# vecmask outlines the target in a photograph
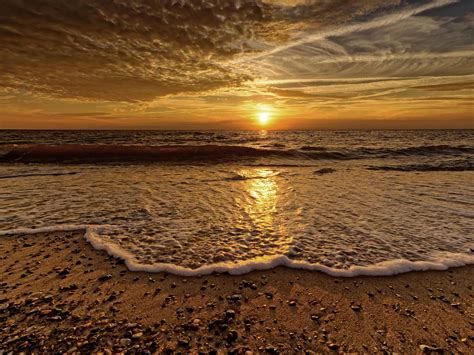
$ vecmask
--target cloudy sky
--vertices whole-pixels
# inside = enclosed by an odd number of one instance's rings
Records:
[[[0,128],[225,129],[247,129],[260,128],[258,119],[264,114],[271,118],[267,128],[282,129],[355,128],[474,128],[474,0],[75,0],[2,0],[0,15]]]

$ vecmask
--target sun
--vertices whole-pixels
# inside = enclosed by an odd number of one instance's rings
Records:
[[[270,120],[270,114],[267,112],[260,112],[258,115],[258,120],[259,124],[263,126],[268,124]]]

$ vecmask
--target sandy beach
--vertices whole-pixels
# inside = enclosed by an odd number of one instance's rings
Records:
[[[321,273],[283,268],[254,272],[240,276],[220,275],[187,278],[163,273],[153,274],[130,272],[122,262],[94,249],[84,240],[82,231],[25,235],[8,235],[0,237],[0,270],[2,277],[0,285],[0,351],[49,352],[97,352],[148,351],[152,353],[248,353],[393,352],[412,353],[471,352],[474,345],[474,267],[470,266],[443,271],[413,272],[391,277],[334,278]]]

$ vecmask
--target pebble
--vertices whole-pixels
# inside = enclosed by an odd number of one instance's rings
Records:
[[[229,332],[226,338],[226,340],[230,343],[231,343],[238,339],[238,335],[239,336],[237,331],[233,330]]]
[[[270,345],[265,348],[265,352],[269,354],[278,354],[278,349]]]
[[[142,332],[138,332],[132,335],[132,339],[136,340],[141,338],[143,335],[143,333]]]
[[[131,344],[131,339],[129,338],[124,338],[120,339],[120,345],[126,347],[130,346]]]
[[[422,352],[425,353],[444,353],[444,349],[439,347],[430,346],[423,344],[422,343],[419,347]]]
[[[242,296],[238,294],[234,294],[234,295],[228,297],[228,299],[234,302],[240,301],[241,297]]]
[[[112,278],[113,276],[110,274],[106,274],[101,276],[97,279],[100,281],[106,281]]]
[[[225,319],[234,319],[236,315],[236,312],[234,310],[230,309],[228,310],[226,310],[225,315]]]
[[[178,341],[178,345],[182,347],[187,348],[189,347],[189,341],[186,339],[179,339]]]
[[[58,275],[61,276],[65,276],[69,274],[70,274],[71,270],[68,266],[67,268],[65,268],[58,272]]]

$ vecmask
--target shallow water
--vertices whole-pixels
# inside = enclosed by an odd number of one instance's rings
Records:
[[[206,273],[214,270],[238,273],[281,265],[317,269],[343,276],[362,274],[390,274],[415,269],[442,268],[474,262],[474,189],[472,167],[474,152],[472,131],[377,132],[232,132],[186,133],[186,144],[197,146],[210,143],[206,139],[217,134],[230,136],[231,144],[222,137],[220,145],[235,145],[235,137],[248,137],[245,146],[261,149],[269,146],[286,154],[229,155],[222,159],[173,159],[174,153],[166,154],[166,161],[96,161],[59,161],[55,164],[27,163],[26,154],[13,161],[6,159],[0,166],[1,229],[5,232],[20,228],[74,228],[88,226],[87,237],[95,247],[104,249],[127,260],[130,268],[151,271],[165,270],[186,274]],[[123,145],[130,133],[128,144],[175,145],[181,136],[170,142],[169,133],[145,132],[94,132],[81,134],[41,132],[36,139],[31,132],[4,132],[0,134],[4,153],[18,148],[10,145],[14,140],[32,144],[101,144],[103,138],[108,144]],[[344,157],[337,155],[326,156],[306,154],[317,151],[344,152]],[[404,169],[419,166],[448,166],[447,169]],[[221,158],[218,147],[211,153]]]

